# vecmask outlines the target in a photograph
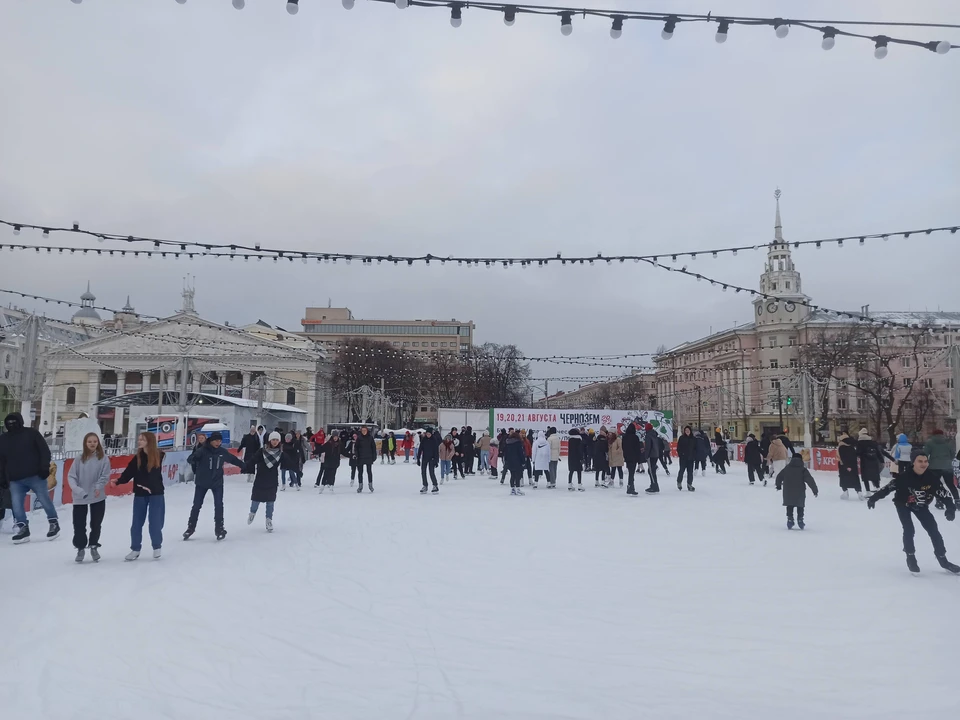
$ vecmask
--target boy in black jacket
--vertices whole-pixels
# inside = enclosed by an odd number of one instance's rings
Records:
[[[200,511],[208,491],[212,492],[214,503],[215,525],[215,535],[218,541],[224,539],[227,533],[224,526],[223,494],[224,490],[224,463],[230,463],[240,468],[242,473],[245,469],[245,463],[230,453],[226,448],[221,447],[222,434],[214,431],[206,441],[198,444],[187,460],[195,472],[195,494],[192,508],[189,516],[187,529],[182,537],[187,540],[195,533]]]
[[[894,492],[894,503],[903,528],[903,546],[909,570],[915,574],[920,571],[915,555],[914,537],[915,533],[913,518],[917,518],[930,537],[939,564],[951,573],[960,574],[960,567],[947,560],[944,542],[929,506],[936,499],[946,506],[945,518],[949,521],[954,521],[956,509],[952,496],[942,484],[938,475],[931,471],[926,453],[920,451],[915,458],[912,467],[873,494],[866,504],[872,510],[878,500]]]

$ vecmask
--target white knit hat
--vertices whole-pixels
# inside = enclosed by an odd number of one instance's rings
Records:
[[[268,440],[272,442],[272,441],[276,440],[277,442],[281,441],[281,437],[279,433],[275,431],[270,433]]]

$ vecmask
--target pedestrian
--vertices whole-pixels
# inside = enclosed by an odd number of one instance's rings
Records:
[[[490,441],[489,468],[491,477],[496,479],[498,474],[497,465],[498,467],[499,451],[499,440],[493,437]]]
[[[693,434],[692,427],[688,425],[683,428],[682,433],[678,439],[677,444],[677,450],[679,465],[679,472],[677,480],[678,490],[682,490],[684,474],[686,473],[687,477],[687,485],[688,491],[695,491],[693,483],[693,476],[696,448],[696,440]]]
[[[422,488],[419,493],[424,494],[428,492],[428,472],[433,485],[431,493],[438,493],[439,489],[435,470],[439,460],[439,448],[433,436],[432,428],[429,425],[424,432],[419,445],[420,452],[419,459],[419,463],[421,468]]]
[[[853,440],[846,432],[842,432],[839,439],[837,452],[839,480],[842,491],[841,498],[845,500],[849,498],[849,490],[855,490],[858,500],[863,500],[864,496],[861,490],[861,485],[858,467],[857,449]]]
[[[623,450],[622,440],[615,428],[608,433],[608,459],[610,478],[610,485],[612,488],[615,477],[619,477],[619,487],[624,487],[624,477],[623,468],[625,460]]]
[[[448,434],[444,439],[439,448],[438,454],[440,469],[440,484],[443,484],[447,477],[451,472],[452,463],[455,453],[452,436]]]
[[[390,465],[396,464],[396,460],[397,444],[395,433],[391,432],[389,434],[389,442],[388,447]]]
[[[244,460],[245,465],[249,464],[245,461],[251,460],[255,454],[262,446],[262,441],[256,426],[251,426],[249,433],[244,436],[240,444],[240,457]],[[247,474],[247,482],[253,483],[254,474]]]
[[[372,466],[376,459],[376,447],[374,439],[367,426],[363,426],[357,439],[355,449],[357,457],[359,481],[357,492],[361,493],[363,489],[364,468],[366,469],[368,480],[368,488],[370,492],[374,491],[373,485]]]
[[[296,486],[299,492],[302,483],[300,481],[300,473],[303,463],[303,452],[302,445],[296,438],[293,433],[288,432],[284,436],[284,440],[282,444],[281,471],[281,476],[283,480],[282,490],[286,488],[286,481],[289,477],[289,483],[291,488]]]
[[[916,454],[911,467],[873,494],[867,502],[868,509],[873,509],[878,501],[893,492],[893,501],[903,529],[903,549],[906,555],[907,566],[912,573],[919,573],[920,569],[915,554],[915,529],[913,519],[917,519],[930,537],[937,560],[941,567],[955,574],[960,574],[960,567],[947,560],[945,545],[936,521],[928,506],[936,499],[946,506],[945,518],[949,521],[955,520],[956,506],[952,494],[944,487],[940,475],[931,471],[925,448]]]
[[[579,430],[576,428],[571,428],[568,435],[568,491],[574,491],[574,487],[572,483],[574,472],[577,476],[577,490],[584,491],[582,484],[582,479],[584,452],[584,442]]]
[[[534,480],[532,484],[532,488],[537,489],[540,477],[545,474],[548,489],[555,487],[555,480],[550,473],[550,444],[546,437],[545,432],[540,431],[534,444],[532,450],[532,461],[534,476]]]
[[[67,475],[67,482],[71,489],[73,498],[73,521],[74,533],[73,544],[77,551],[76,562],[82,563],[88,548],[94,562],[100,561],[99,542],[106,504],[105,488],[110,479],[111,465],[97,434],[92,432],[86,434],[83,441],[83,449],[81,457],[74,460]],[[87,522],[88,508],[90,520],[90,532],[87,536]]]
[[[414,447],[414,440],[413,438],[414,434],[407,430],[401,443],[402,448],[404,455],[404,463],[409,465],[411,453]]]
[[[797,453],[793,445],[788,436],[788,429],[783,429],[777,436],[781,443],[788,451],[789,457],[793,457]]]
[[[607,476],[609,472],[609,446],[606,428],[602,427],[596,436],[593,448],[593,465],[595,476],[595,487],[599,487],[608,488]]]
[[[654,429],[651,423],[646,423],[644,429],[645,433],[644,440],[644,446],[647,457],[649,476],[650,474],[650,486],[644,491],[648,494],[655,494],[660,492],[657,476],[657,466],[660,453],[660,444],[662,440]]]
[[[461,446],[462,442],[462,437],[457,428],[452,428],[450,435],[454,449],[454,455],[451,461],[452,476],[455,480],[459,471],[460,475],[465,478],[464,465],[464,454]]]
[[[635,475],[638,465],[642,463],[642,442],[637,433],[636,423],[630,422],[626,428],[622,440],[622,451],[627,470],[627,487],[626,494],[633,496],[638,495],[635,486]]]
[[[116,485],[122,485],[132,481],[134,494],[132,510],[133,514],[131,528],[131,552],[125,556],[125,561],[134,561],[138,559],[142,546],[143,525],[149,519],[149,534],[155,560],[161,558],[162,533],[165,517],[165,504],[162,466],[164,453],[158,449],[156,435],[151,432],[142,432],[138,437],[138,450],[117,481]]]
[[[386,433],[382,433],[380,438],[379,445],[380,457],[381,465],[385,464],[389,458],[389,435]]]
[[[764,429],[760,441],[760,450],[763,461],[762,469],[764,478],[773,474],[772,469],[768,461],[769,448],[772,441],[771,433]]]
[[[909,441],[906,434],[902,433],[898,435],[898,443],[894,446],[892,454],[896,464],[894,474],[898,474],[907,470],[912,464],[913,455],[912,454],[912,445]],[[950,479],[952,482],[953,474],[951,467]],[[929,458],[929,450],[928,452],[928,460]]]
[[[341,463],[343,452],[341,438],[341,434],[333,432],[329,437],[323,447],[323,457],[322,464],[318,479],[321,495],[327,488],[333,494],[337,471]]]
[[[771,441],[766,458],[774,476],[778,475],[786,466],[789,454],[780,437],[774,437]]]
[[[744,449],[744,460],[747,466],[749,484],[754,485],[756,480],[762,480],[765,487],[766,485],[766,477],[762,467],[763,463],[763,457],[761,453],[761,443],[756,439],[755,434],[748,434],[748,439]]]
[[[266,444],[252,455],[246,462],[246,471],[254,475],[254,480],[251,492],[251,504],[247,522],[248,526],[253,523],[261,503],[265,503],[266,520],[265,525],[267,533],[273,532],[273,517],[283,452],[281,445],[281,437],[279,433],[273,431],[267,438]]]
[[[673,463],[671,448],[671,444],[665,438],[661,438],[660,449],[660,462],[667,476],[670,476],[669,466]]]
[[[701,429],[696,432],[695,457],[695,471],[698,467],[701,472],[701,477],[705,476],[707,460],[711,457],[711,448],[709,440]]]
[[[726,467],[729,463],[727,448],[727,444],[720,432],[716,432],[714,442],[716,446],[716,450],[713,457],[714,464],[717,472],[724,475],[726,474]]]
[[[46,514],[48,525],[47,540],[53,540],[59,536],[60,530],[56,509],[49,495],[48,479],[51,461],[50,449],[40,432],[31,427],[25,427],[22,415],[16,412],[6,415],[4,422],[6,433],[0,435],[0,487],[9,487],[14,523],[13,543],[20,544],[30,541],[29,521],[25,509],[25,500],[28,492],[33,492]]]
[[[510,479],[511,495],[523,495],[521,488],[522,475],[527,459],[521,430],[516,430],[508,437],[503,453],[505,464],[510,473]]]
[[[955,505],[960,503],[960,491],[954,478],[953,465],[954,456],[958,453],[954,438],[947,437],[941,429],[935,429],[925,445],[924,450],[927,454],[930,470],[941,478],[943,483],[949,490],[953,498]]]
[[[245,468],[244,462],[233,455],[225,448],[221,447],[222,437],[221,432],[213,432],[205,442],[196,446],[188,459],[195,469],[195,493],[187,527],[182,539],[187,540],[195,533],[200,511],[208,491],[212,493],[214,501],[215,527],[215,535],[218,541],[224,539],[227,533],[224,526],[223,494],[224,490],[224,463],[229,463],[239,467],[242,473]]]
[[[533,445],[534,439],[532,430],[524,432],[520,429],[519,433],[524,453],[524,458],[523,469],[527,474],[527,479],[532,482],[533,475],[532,458]],[[520,486],[524,485],[523,477],[521,472]]]
[[[859,430],[856,448],[860,464],[860,471],[865,491],[870,495],[872,482],[876,490],[880,488],[881,458],[881,451],[877,443],[869,434],[866,428]]]
[[[491,439],[489,431],[484,430],[478,442],[479,460],[479,471],[485,473],[489,471],[490,467],[490,461]]]
[[[313,437],[314,451],[315,456],[319,459],[323,453],[323,448],[326,443],[326,434],[322,427],[320,428]]]
[[[815,480],[809,471],[804,465],[803,458],[799,455],[794,455],[786,467],[778,472],[776,479],[776,489],[783,492],[783,505],[786,509],[787,519],[787,528],[791,530],[794,526],[794,510],[796,510],[796,523],[801,531],[805,526],[804,511],[806,491],[808,485],[816,498],[818,494],[818,490]]]
[[[505,479],[508,472],[504,454],[505,447],[509,434],[513,432],[512,427],[507,431],[501,430],[501,431],[498,437],[498,457],[499,455],[503,468],[499,483],[504,484]]]
[[[353,432],[347,436],[345,441],[341,436],[341,454],[349,459],[349,465],[351,469],[351,473],[350,488],[354,487],[358,465],[355,449],[359,433]]]
[[[471,426],[467,426],[461,439],[464,458],[465,474],[474,475],[473,469],[475,456],[475,447],[476,439]]]
[[[581,428],[581,436],[583,444],[583,463],[585,471],[590,472],[592,468],[593,460],[593,453],[595,442],[595,432],[592,428],[584,432]]]
[[[299,470],[298,483],[298,488],[302,483],[302,479],[304,472],[304,467],[307,461],[311,459],[313,454],[313,446],[311,440],[312,434],[308,433],[301,433],[300,431],[296,431],[295,436],[300,442],[302,447],[302,459]]]

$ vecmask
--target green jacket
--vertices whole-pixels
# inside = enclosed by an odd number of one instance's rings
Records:
[[[927,453],[930,467],[933,469],[943,471],[952,471],[952,462],[957,452],[954,440],[941,434],[937,434],[930,437],[924,448]]]

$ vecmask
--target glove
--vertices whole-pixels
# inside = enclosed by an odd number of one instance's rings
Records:
[[[954,521],[956,515],[956,511],[955,507],[946,508],[945,517],[947,521]]]
[[[867,507],[871,510],[875,508],[876,502],[875,498],[872,497],[868,499],[867,503]]]
[[[818,493],[816,492],[813,493],[814,498],[817,498],[818,497]]]
[[[935,502],[935,505],[936,509],[940,510],[944,509],[944,503],[942,499],[938,498],[937,498]]]

